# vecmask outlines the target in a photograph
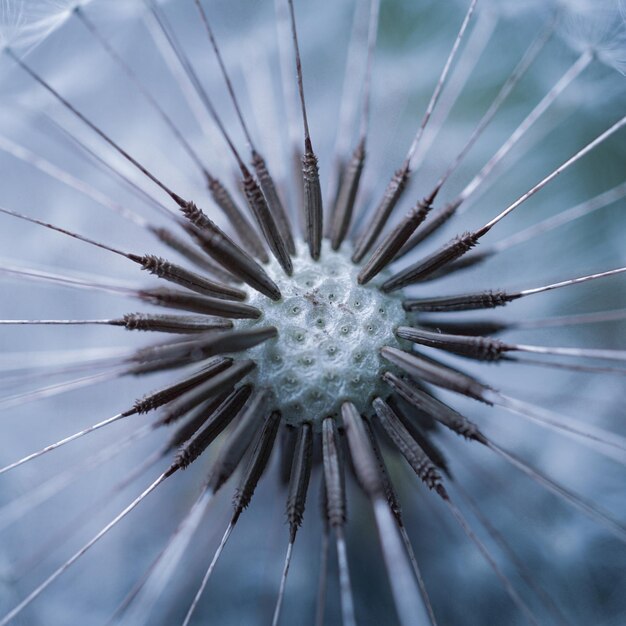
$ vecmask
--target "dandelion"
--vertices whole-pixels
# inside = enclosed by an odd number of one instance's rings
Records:
[[[621,498],[626,447],[621,420],[625,350],[619,331],[623,326],[623,142],[625,122],[622,76],[626,27],[618,3],[482,3],[406,5],[368,0],[349,7],[276,0],[275,8],[248,3],[108,3],[49,0],[34,3],[2,2],[2,69],[9,120],[0,129],[5,179],[0,210],[3,232],[2,392],[0,623],[302,623],[616,623],[623,612],[623,557],[626,535]]]

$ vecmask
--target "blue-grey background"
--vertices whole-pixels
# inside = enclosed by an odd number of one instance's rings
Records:
[[[625,547],[602,528],[484,451],[444,433],[438,439],[460,484],[470,493],[572,624],[623,624],[626,614]],[[225,224],[208,199],[200,175],[151,110],[75,17],[60,14],[69,4],[56,0],[1,3],[6,36],[42,75],[174,189],[199,202],[220,224]],[[382,0],[379,44],[374,69],[369,155],[360,207],[376,199],[404,157],[461,21],[466,2]],[[193,500],[206,470],[195,468],[165,485],[39,598],[18,624],[103,624],[163,544]],[[158,473],[155,467],[114,500],[102,499],[108,488],[148,456],[161,440],[159,432],[90,474],[2,532],[0,543],[0,608],[9,608],[87,540]],[[438,241],[483,223],[625,113],[624,77],[598,60],[573,84],[515,149],[468,213],[447,228]],[[523,623],[494,575],[439,502],[422,488],[400,462],[392,462],[409,529],[440,624]],[[453,158],[534,36],[549,21],[548,2],[481,2],[460,66],[481,53],[475,70],[411,183],[396,216],[424,194]],[[287,537],[284,519],[284,494],[271,471],[227,546],[199,608],[195,623],[266,624],[273,610]],[[436,294],[483,288],[526,288],[626,264],[624,201],[500,255],[476,271],[424,286],[419,293]],[[289,140],[277,61],[273,2],[212,0],[207,6],[256,139],[281,184],[290,176]],[[623,521],[626,516],[623,467],[564,437],[508,413],[443,395],[500,441]],[[162,219],[91,165],[47,126],[44,114],[61,121],[117,164],[121,161],[3,56],[0,60],[0,133],[42,155],[150,219]],[[170,377],[113,380],[37,401],[1,403],[1,465],[121,410]],[[230,184],[234,179],[232,160],[208,118],[201,128],[156,50],[145,24],[143,2],[98,0],[83,9],[153,91],[213,171]],[[312,136],[326,183],[331,163],[353,7],[352,2],[296,2]],[[57,223],[124,249],[164,253],[143,230],[30,167],[0,152],[0,204]],[[460,364],[505,392],[624,435],[624,377],[509,365],[475,365]],[[154,284],[124,259],[2,215],[0,219],[0,266],[20,266],[132,285]],[[113,327],[0,327],[0,399],[69,378],[27,379],[27,365],[57,358],[55,351],[127,348],[149,341]],[[441,201],[452,199],[575,59],[582,26],[565,21],[469,157],[443,190]],[[485,242],[495,240],[589,198],[625,180],[624,131],[584,159],[494,229]],[[0,318],[110,318],[141,308],[129,298],[18,279],[0,273]],[[348,544],[359,624],[392,624],[396,619],[368,504],[352,484]],[[195,543],[148,622],[176,625],[182,618],[229,517],[230,484],[210,511]],[[312,623],[317,589],[320,529],[317,472],[312,482],[307,518],[298,538],[285,601],[284,623]],[[626,307],[624,279],[616,277],[514,303],[496,315],[509,319],[527,319]],[[132,418],[0,477],[0,506],[134,430],[141,418]],[[166,2],[165,10],[240,148],[246,147],[191,1]],[[624,321],[514,334],[511,340],[545,345],[626,348]],[[63,527],[64,519],[93,504],[91,518],[42,562],[23,573],[24,563]],[[543,624],[553,621],[466,508],[461,507]],[[331,556],[327,622],[339,623],[335,558]],[[618,14],[606,33],[613,61],[625,60]],[[6,370],[24,364],[24,378],[10,378]],[[593,4],[575,2],[577,11]]]

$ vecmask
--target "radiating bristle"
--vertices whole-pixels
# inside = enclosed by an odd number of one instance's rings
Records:
[[[191,146],[172,119],[163,108],[159,102],[147,88],[138,76],[134,71],[103,36],[92,20],[87,17],[83,9],[79,5],[74,10],[75,14],[99,43],[110,57],[126,75],[134,86],[142,95],[150,106],[157,112],[161,119],[169,129],[172,135],[194,163],[199,169],[203,175],[207,176],[206,169],[199,156]]]
[[[435,318],[419,318],[419,326],[431,330],[452,334],[475,336],[494,335],[506,332],[507,330],[518,329],[520,326],[518,322],[514,322],[485,319],[480,319],[469,321],[458,321]]]
[[[485,528],[492,539],[503,551],[514,565],[519,575],[527,585],[541,601],[543,605],[550,613],[557,623],[563,626],[568,623],[564,616],[549,594],[535,579],[535,575],[530,569],[518,556],[504,536],[497,530],[486,515],[482,513],[476,502],[464,488],[459,483],[455,483],[455,489],[467,504],[479,521]]]
[[[468,439],[484,442],[484,438],[478,427],[461,414],[420,389],[402,380],[390,372],[385,372],[382,379],[393,388],[405,400],[416,408],[430,416],[454,432]]]
[[[623,542],[626,542],[626,529],[623,524],[617,522],[596,506],[588,502],[556,482],[540,471],[501,446],[489,440],[488,447],[543,487],[552,492],[565,501],[576,508],[595,521],[608,529]]]
[[[298,41],[293,0],[287,0],[288,4],[291,27],[291,32],[294,50],[296,73],[304,130],[304,150],[302,160],[303,202],[306,230],[306,239],[308,243],[310,255],[314,260],[318,260],[320,256],[323,230],[323,208],[318,166],[318,160],[313,150],[309,128],[304,93],[302,66]]]
[[[340,445],[337,427],[334,420],[329,417],[324,420],[322,425],[323,461],[326,490],[326,502],[327,518],[331,527],[341,526],[345,524],[347,516],[346,509],[345,483],[344,479]]]
[[[217,358],[204,366],[196,373],[186,378],[179,382],[147,395],[140,400],[136,401],[132,408],[138,413],[146,413],[172,401],[194,388],[200,386],[208,380],[228,369],[233,363],[232,359],[228,358]]]
[[[22,573],[29,572],[35,565],[39,565],[49,554],[63,545],[72,537],[74,532],[93,520],[95,514],[97,514],[101,506],[101,502],[97,501],[81,511],[78,515],[74,517],[57,532],[52,534],[41,548],[20,563],[20,567],[16,567],[17,571]],[[150,469],[165,456],[161,449],[146,458],[131,470],[124,475],[123,479],[111,486],[109,490],[102,494],[102,501],[106,502],[122,492]]]
[[[430,459],[409,433],[391,407],[380,398],[376,398],[372,404],[380,422],[391,439],[400,452],[406,459],[422,482],[429,488],[439,492],[445,493],[440,474]]]
[[[310,424],[304,424],[299,429],[293,457],[286,509],[290,535],[292,543],[302,522],[312,464],[312,429]]]
[[[160,241],[181,255],[196,266],[206,272],[224,282],[232,282],[241,283],[243,281],[212,261],[201,249],[194,246],[189,242],[183,239],[167,228],[158,227],[151,230]]]
[[[136,413],[134,409],[121,413],[115,415],[77,432],[45,447],[1,468],[0,469],[0,475],[8,472],[24,464],[40,457],[78,439]]]
[[[164,449],[167,453],[172,452],[179,448],[184,444],[202,427],[209,421],[213,422],[216,409],[234,392],[225,391],[220,394],[212,396],[194,409],[188,412],[184,419],[171,434],[164,447]],[[251,393],[252,389],[250,385],[243,385],[235,391],[244,394],[247,398]],[[168,425],[164,420],[160,419],[152,424],[154,428]]]
[[[315,626],[323,626],[325,619],[327,593],[329,568],[330,528],[326,518],[326,507],[325,503],[326,491],[324,480],[322,477],[320,489],[320,502],[323,524],[321,537],[319,575],[315,609]]]
[[[110,321],[113,324],[123,325],[127,330],[135,330],[182,334],[201,333],[211,330],[227,330],[232,329],[233,324],[230,320],[215,318],[209,318],[205,316],[181,315],[167,315],[136,313],[125,314],[122,319]]]
[[[432,207],[432,197],[420,201],[389,234],[378,247],[364,266],[359,275],[358,280],[360,284],[364,284],[368,282],[393,261],[397,254],[412,234],[426,218]]]
[[[374,243],[380,233],[390,214],[402,195],[406,186],[410,175],[409,163],[407,159],[399,169],[395,171],[384,192],[383,196],[366,228],[357,240],[352,258],[354,263],[359,263]]]
[[[287,245],[279,229],[276,221],[270,210],[266,199],[261,188],[246,167],[241,165],[242,177],[242,187],[249,206],[256,219],[258,225],[265,238],[267,244],[275,257],[287,275],[291,275],[293,271],[293,266]]]
[[[36,588],[23,600],[6,614],[0,621],[0,626],[6,626],[28,606],[71,566],[105,535],[135,508],[166,479],[172,474],[172,470],[169,469],[161,475],[121,512],[76,553],[58,568]]]
[[[264,471],[269,459],[277,432],[280,416],[279,412],[273,412],[266,417],[262,427],[258,433],[252,454],[241,478],[233,500],[234,511],[230,522],[196,593],[183,621],[183,625],[188,624],[192,617],[220,556],[238,520],[240,515],[250,502],[259,480]],[[226,459],[233,453],[238,454],[236,445],[221,454],[221,458]],[[244,424],[239,427],[242,433],[250,427]]]
[[[254,367],[254,363],[250,361],[240,361],[210,379],[193,390],[185,394],[179,399],[168,405],[161,414],[159,418],[159,424],[171,424],[181,419],[190,411],[211,398],[231,389],[247,375]],[[244,388],[239,389],[243,393]]]
[[[275,300],[280,299],[280,291],[274,282],[268,277],[266,273],[251,257],[224,234],[194,203],[184,201],[181,210],[191,223],[187,225],[187,229],[206,253],[220,263],[226,269],[261,293]]]
[[[413,378],[426,381],[440,387],[445,388],[478,400],[489,403],[488,396],[489,387],[475,379],[450,368],[425,359],[420,355],[408,353],[393,347],[383,347],[380,354],[386,359],[402,369]]]
[[[69,172],[30,150],[4,136],[0,135],[0,150],[5,152],[35,168],[67,186],[78,191],[98,204],[114,212],[138,227],[145,229],[151,229],[151,224],[138,213],[113,200],[107,195],[91,185],[74,176]]]
[[[220,450],[207,481],[207,487],[216,493],[238,466],[251,441],[260,421],[260,417],[266,413],[265,405],[267,400],[267,392],[263,390],[256,390],[238,417],[236,426],[225,444]]]
[[[354,608],[344,535],[344,529],[347,517],[345,485],[343,463],[337,426],[333,418],[326,418],[323,422],[322,427],[323,465],[324,473],[326,516],[328,523],[335,533],[340,575],[340,588],[343,626],[352,626],[356,624]]]
[[[374,244],[403,193],[411,172],[411,161],[415,153],[438,100],[461,41],[474,11],[477,0],[472,0],[442,71],[429,102],[419,127],[401,167],[395,172],[384,193],[383,198],[375,211],[374,215],[357,241],[352,259],[356,263],[361,262],[364,257]],[[406,233],[406,238],[397,247],[397,252],[413,231]],[[433,202],[431,200],[426,202],[425,206],[429,206]],[[419,222],[414,225],[413,230],[417,227]],[[434,191],[432,198],[438,194]]]
[[[506,352],[517,351],[550,355],[601,359],[622,361],[626,359],[626,351],[620,350],[559,347],[506,343],[500,340],[484,336],[468,336],[453,334],[447,334],[409,327],[400,327],[397,331],[398,337],[422,345],[447,351],[462,356],[484,361],[499,361]]]
[[[328,236],[334,250],[339,249],[348,232],[365,162],[371,95],[371,86],[373,59],[377,39],[380,4],[380,0],[370,0],[366,40],[366,54],[359,125],[359,138],[350,158],[348,156],[352,117],[356,111],[356,86],[357,74],[354,70],[355,59],[359,45],[358,36],[360,11],[365,13],[364,6],[359,4],[355,7],[353,31],[345,71],[338,132],[335,144],[335,161],[329,182],[329,188],[334,190],[334,200],[329,218]]]
[[[233,498],[233,523],[249,504],[254,494],[256,486],[268,463],[273,450],[280,423],[281,414],[275,410],[268,417],[259,433],[250,459],[241,477],[240,481]]]
[[[520,596],[489,552],[485,545],[471,528],[459,509],[448,497],[445,500],[451,512],[467,536],[474,544],[488,563],[500,581],[505,590],[519,611],[523,614],[529,623],[539,626],[539,622],[534,614]]]
[[[295,246],[289,221],[277,192],[274,182],[267,168],[265,160],[257,151],[241,110],[231,81],[227,71],[205,10],[199,0],[194,0],[198,9],[204,26],[216,56],[233,105],[251,151],[251,161],[269,210],[263,217],[262,227],[266,237],[271,236],[272,240],[270,246],[274,252],[280,254],[279,261],[287,273],[290,266],[286,253],[295,255]],[[247,183],[244,177],[244,188]]]
[[[626,465],[626,437],[594,425],[535,405],[499,392],[489,392],[488,397],[494,404],[541,426],[573,438],[590,449],[622,465]]]
[[[375,456],[368,440],[363,420],[352,403],[343,403],[342,414],[346,430],[351,456],[359,483],[371,500],[378,528],[381,545],[399,619],[403,626],[417,622],[426,624],[429,620],[427,608],[415,586],[410,564],[404,552],[401,538],[396,525],[396,520],[387,504],[385,488]]]
[[[418,584],[420,592],[428,614],[429,621],[432,626],[437,626],[437,622],[427,589],[405,526],[397,493],[391,480],[380,447],[377,436],[374,431],[370,422],[364,421],[365,429],[377,463],[384,488],[388,505],[397,522],[400,534]]]
[[[264,247],[254,229],[242,213],[230,193],[222,183],[217,179],[211,179],[209,182],[209,189],[212,197],[215,202],[229,219],[241,241],[249,251],[263,263],[267,263],[270,260],[265,251]]]
[[[251,390],[247,387],[243,387],[231,393],[211,415],[207,420],[206,424],[181,446],[175,458],[175,463],[183,469],[187,468],[191,464],[206,450],[220,433],[241,411],[250,396]]]
[[[246,304],[203,295],[193,294],[185,291],[163,288],[157,289],[143,289],[138,293],[141,299],[152,304],[169,308],[173,308],[201,314],[236,319],[258,319],[263,313],[255,307]]]
[[[332,248],[337,251],[347,235],[352,217],[353,210],[357,195],[362,172],[364,167],[366,154],[365,149],[365,143],[362,139],[357,145],[343,173],[337,198],[332,216],[331,229],[330,236]]]
[[[155,255],[130,255],[130,259],[140,264],[142,269],[165,280],[186,288],[197,293],[215,298],[240,301],[246,298],[245,292],[228,285],[218,283]]]
[[[414,312],[441,312],[477,310],[481,309],[494,308],[505,305],[509,302],[519,297],[519,294],[508,294],[502,290],[494,291],[490,290],[484,292],[431,298],[409,299],[405,300],[403,305],[406,311]]]
[[[294,255],[296,251],[294,239],[291,230],[291,224],[284,208],[277,189],[273,179],[269,172],[266,162],[262,155],[253,149],[251,163],[254,169],[259,183],[275,221],[282,240],[289,254]]]
[[[504,352],[516,349],[513,345],[489,337],[454,335],[430,331],[419,328],[405,327],[399,327],[397,331],[397,337],[422,345],[448,351],[459,355],[486,361],[494,361],[499,360]]]
[[[284,597],[287,579],[297,532],[300,527],[303,518],[312,466],[312,428],[310,424],[306,423],[299,427],[295,444],[288,490],[286,508],[287,519],[289,526],[289,540],[275,608],[272,620],[272,626],[278,625]]]
[[[205,249],[212,255],[218,253],[218,259],[227,269],[270,297],[277,300],[281,295],[274,283],[266,276],[264,271],[244,252],[226,237],[213,223],[210,233],[198,231],[192,233],[199,236],[202,244],[206,244]],[[184,199],[169,188],[159,179],[116,143],[98,127],[44,80],[22,60],[10,51],[11,56],[19,66],[52,95],[66,108],[83,122],[123,157],[159,187],[177,203],[182,210],[197,210],[194,204]]]
[[[141,266],[145,270],[154,275],[167,281],[187,288],[192,291],[215,298],[226,299],[243,300],[246,296],[245,292],[225,284],[216,282],[160,257],[153,255],[139,255],[122,251],[74,232],[46,222],[0,207],[0,212],[44,227],[97,247],[125,257]]]
[[[464,233],[454,238],[442,247],[438,251],[415,263],[408,268],[391,277],[382,287],[387,291],[392,291],[416,282],[422,281],[452,262],[460,258],[475,246],[483,236],[487,234],[497,223],[542,189],[555,178],[613,134],[620,130],[626,123],[626,116],[620,119],[609,128],[580,150],[491,220],[475,231]]]
[[[83,462],[52,476],[32,489],[0,507],[0,530],[4,530],[10,525],[21,519],[31,510],[42,505],[46,501],[52,498],[86,473],[101,466],[123,452],[127,446],[143,438],[153,430],[153,425],[144,425],[124,439],[116,440],[114,444],[102,449],[96,454],[89,457]]]
[[[102,139],[160,188],[168,195],[174,199],[176,195],[167,186],[116,143],[105,133],[66,99],[27,64],[11,50],[7,48],[6,52],[27,74],[47,91],[65,107],[70,112],[84,123]]]
[[[593,59],[593,53],[585,51],[581,55],[526,117],[498,150],[456,198],[436,213],[424,229],[419,232],[406,246],[402,253],[408,252],[437,230],[452,217],[470,196],[474,194],[512,149],[541,117],[558,97],[587,67]],[[489,110],[479,125],[480,130],[478,134],[482,133],[483,127],[497,111],[501,103],[501,94],[505,98],[510,90],[525,71],[526,63],[523,58],[518,69],[510,76],[511,83],[505,84],[501,92],[494,102],[495,107]],[[530,48],[527,57],[531,60],[538,50]],[[541,45],[541,38],[537,43]]]

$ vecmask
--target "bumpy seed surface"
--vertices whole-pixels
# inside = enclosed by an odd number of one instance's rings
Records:
[[[236,322],[237,329],[271,325],[278,329],[279,336],[249,351],[249,357],[255,360],[258,366],[252,376],[254,384],[271,389],[276,405],[288,424],[297,425],[309,420],[318,429],[326,416],[339,415],[341,403],[351,401],[360,412],[371,414],[371,400],[385,391],[379,377],[386,365],[379,355],[381,346],[399,346],[393,331],[407,320],[399,296],[382,293],[375,287],[389,276],[384,273],[365,287],[357,284],[358,267],[350,261],[351,251],[333,251],[328,242],[324,240],[320,261],[311,260],[305,243],[298,242],[297,256],[293,260],[294,272],[292,277],[285,276],[275,259],[266,268],[269,275],[277,284],[283,296],[280,301],[274,302],[248,288],[248,302],[264,312],[259,320],[243,320]]]

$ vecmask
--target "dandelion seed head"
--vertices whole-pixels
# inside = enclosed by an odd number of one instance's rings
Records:
[[[194,1],[0,0],[18,34],[9,50],[113,140],[106,144],[5,55],[6,89],[18,92],[20,105],[7,108],[7,136],[92,188],[85,198],[65,195],[59,176],[49,181],[2,151],[8,181],[0,205],[92,238],[97,248],[0,213],[5,262],[0,277],[10,283],[1,322],[0,408],[5,410],[0,492],[1,625],[7,610],[41,623],[185,623],[270,623],[272,606],[281,623],[403,624],[522,623],[608,623],[623,614],[623,554],[607,536],[607,529],[624,542],[622,484],[625,442],[619,422],[625,370],[585,364],[614,344],[626,314],[621,308],[574,324],[568,316],[617,305],[626,273],[596,284],[546,292],[546,285],[624,264],[619,238],[623,206],[597,200],[624,185],[618,135],[605,156],[591,155],[496,227],[478,248],[401,290],[385,294],[381,285],[406,268],[429,258],[453,236],[486,223],[599,133],[618,115],[613,89],[588,89],[595,71],[613,85],[618,82],[604,53],[608,30],[594,12],[605,0],[480,0],[427,125],[421,162],[378,236],[358,265],[351,261],[356,234],[368,226],[388,178],[401,165],[471,0],[381,3],[371,64],[371,121],[360,124],[368,50],[367,15],[377,3],[294,3],[307,107],[324,195],[324,237],[331,236],[343,179],[348,182],[355,131],[367,127],[367,147],[353,207],[335,249],[323,238],[319,260],[312,260],[305,225],[314,212],[302,202],[301,125],[290,26],[269,3],[201,1],[236,93],[231,100]],[[272,258],[282,233],[266,178],[261,186],[268,207],[243,194],[230,151],[202,100],[205,89],[242,159],[261,182],[248,148],[259,149],[293,230],[292,271]],[[202,239],[160,191],[161,183],[209,217]],[[186,466],[118,523],[111,523],[173,460]],[[148,258],[174,264],[189,282],[159,283],[135,259]],[[476,128],[478,140],[427,210],[425,199]],[[199,280],[219,280],[247,298],[200,302]],[[427,228],[477,176],[476,191],[438,232]],[[143,290],[177,292],[170,302],[204,308],[152,308]],[[590,20],[584,37],[565,38],[578,9]],[[492,303],[524,291],[504,309],[474,311],[468,303]],[[215,320],[215,307],[261,316],[257,319]],[[206,358],[234,362],[204,381]],[[23,36],[30,31],[51,39],[31,54]],[[147,179],[118,154],[115,143],[155,176]],[[106,212],[118,203],[136,215],[126,224]],[[403,236],[420,236],[420,228],[432,237],[404,253]],[[103,542],[73,563],[83,536]],[[497,363],[477,362],[501,343],[509,350]],[[155,412],[129,415],[92,429],[120,412],[151,405]],[[564,100],[595,94],[592,108],[565,106]],[[216,176],[229,194],[229,204],[206,183]],[[63,289],[78,277],[89,283],[75,296]],[[553,217],[563,225],[581,217],[579,229],[558,232]],[[30,285],[37,271],[53,280]],[[96,282],[122,289],[100,293]],[[236,117],[233,100],[241,106],[245,123]],[[500,153],[491,175],[481,172]],[[289,540],[280,521],[287,510]],[[369,261],[378,272],[362,278]]]
[[[527,15],[535,15],[550,11],[554,9],[556,2],[543,0],[530,0],[526,2],[518,2],[514,0],[489,0],[483,3],[484,8],[494,14],[512,18],[518,17],[522,14]]]
[[[272,389],[286,423],[296,425],[311,420],[321,428],[322,419],[329,415],[339,415],[341,403],[351,401],[362,413],[371,413],[371,399],[385,392],[380,376],[386,366],[379,354],[380,348],[387,345],[399,346],[394,330],[406,320],[400,296],[383,294],[377,287],[378,281],[362,286],[357,283],[359,267],[351,263],[349,254],[344,248],[334,253],[329,242],[324,240],[320,262],[311,260],[304,243],[300,242],[298,254],[293,260],[294,276],[286,276],[274,259],[268,268],[268,274],[278,285],[283,296],[279,302],[272,302],[254,290],[249,289],[249,303],[264,311],[260,319],[237,322],[237,326],[243,328],[275,326],[279,333],[278,337],[249,351],[250,357],[257,361],[256,384]]]
[[[1,0],[0,5],[0,50],[10,46],[25,49],[29,49],[39,44],[68,20],[77,8],[87,5],[92,0],[43,0],[39,2],[21,2],[13,0]]]
[[[601,62],[623,74],[626,73],[626,23],[623,13],[624,8],[618,0],[599,0],[593,3],[586,0],[569,0],[563,3],[563,24],[562,33],[565,40],[573,49],[582,52],[588,49],[593,50]]]

